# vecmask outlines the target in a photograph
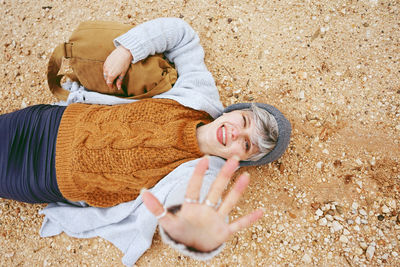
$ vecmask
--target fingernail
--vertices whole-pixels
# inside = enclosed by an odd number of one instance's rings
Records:
[[[247,176],[250,177],[250,174],[246,171],[242,174]]]
[[[236,155],[235,154],[232,158],[237,161],[240,161],[240,157]]]
[[[207,154],[203,156],[203,158],[208,159],[209,159],[209,155]]]
[[[140,191],[140,195],[143,195],[144,192],[148,191],[147,188],[142,188]]]

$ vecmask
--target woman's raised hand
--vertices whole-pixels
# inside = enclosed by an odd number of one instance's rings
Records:
[[[206,252],[212,251],[218,247],[224,242],[234,233],[244,228],[248,227],[260,218],[263,214],[263,210],[257,210],[230,223],[225,222],[226,217],[233,208],[241,196],[248,185],[249,181],[249,176],[246,172],[240,176],[231,190],[219,206],[216,205],[238,165],[238,158],[233,158],[229,159],[222,168],[218,176],[213,183],[204,202],[199,202],[200,191],[202,184],[203,177],[208,167],[208,158],[204,157],[198,163],[188,184],[184,203],[182,205],[180,210],[175,214],[166,211],[160,203],[149,191],[145,190],[142,193],[143,202],[152,214],[159,218],[159,223],[172,239],[189,247],[195,248],[199,251]]]
[[[105,61],[103,67],[103,73],[105,81],[108,87],[112,90],[114,80],[117,78],[116,85],[119,91],[121,88],[122,82],[127,71],[133,58],[129,50],[121,45],[120,44],[117,48],[112,51]]]

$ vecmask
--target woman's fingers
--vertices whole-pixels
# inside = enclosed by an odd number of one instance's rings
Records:
[[[106,59],[103,66],[103,71],[104,79],[108,87],[112,90],[114,82],[117,78],[116,85],[119,90],[121,89],[122,81],[128,69],[133,58],[129,50],[120,45],[110,53],[110,54]]]
[[[124,72],[123,74],[119,75],[117,79],[116,84],[118,90],[122,90],[121,89],[122,84],[125,74]]]
[[[195,202],[199,200],[200,191],[202,184],[203,178],[205,173],[208,168],[208,165],[209,161],[207,156],[206,156],[201,159],[200,160],[196,166],[192,176],[188,184],[185,197],[185,202]]]
[[[231,158],[227,160],[227,161],[221,169],[217,177],[212,185],[210,190],[207,196],[206,201],[211,204],[215,204],[218,203],[219,199],[220,199],[222,194],[239,164],[239,157],[235,156]]]
[[[173,216],[172,214],[168,213],[166,209],[164,207],[155,196],[146,189],[142,189],[141,194],[141,196],[146,207],[159,221],[161,223],[166,223],[171,220],[171,216]]]
[[[238,219],[230,224],[229,225],[229,230],[231,234],[248,227],[252,225],[255,222],[262,217],[264,211],[262,209],[258,209],[249,214]]]
[[[222,215],[223,217],[227,216],[236,204],[247,187],[249,183],[250,179],[249,174],[245,171],[238,179],[233,188],[228,194],[225,198],[218,210],[218,213]]]
[[[112,89],[114,80],[118,76],[111,73],[113,72],[108,70],[110,69],[107,65],[107,59],[106,61],[103,68],[103,76],[106,83],[109,88]]]

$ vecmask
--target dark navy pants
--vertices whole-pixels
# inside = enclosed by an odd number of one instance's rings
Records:
[[[58,188],[55,169],[55,159],[56,141],[58,129],[65,107],[50,105],[36,105],[21,110],[6,114],[0,115],[0,197],[10,199],[31,203],[47,203],[61,201],[65,201]]]

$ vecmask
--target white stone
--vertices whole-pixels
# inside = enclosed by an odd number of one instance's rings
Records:
[[[328,225],[327,224],[327,219],[325,218],[321,218],[319,221],[319,225],[324,226]]]
[[[389,256],[388,252],[387,254],[386,252],[384,255],[383,254],[381,258],[385,260],[387,260]]]
[[[338,221],[344,221],[344,220],[341,216],[335,215],[334,214],[333,218]]]
[[[359,159],[356,160],[357,165],[361,166],[363,164],[361,160]]]
[[[370,245],[370,247],[369,245],[366,251],[366,256],[368,260],[371,260],[374,255],[375,250],[375,246]]]
[[[355,224],[360,224],[361,222],[361,221],[360,217],[356,217],[355,222],[357,223]]]
[[[366,216],[367,216],[367,212],[363,209],[360,209],[359,212],[361,215]]]
[[[344,235],[348,235],[351,233],[346,229],[344,229],[343,232]]]
[[[328,214],[324,216],[326,217],[325,218],[330,221],[333,221],[333,216],[332,216]]]
[[[325,148],[322,152],[325,154],[329,154],[329,151],[326,149]]]
[[[383,205],[382,208],[382,212],[385,213],[390,213],[390,212],[389,208],[385,205]]]
[[[388,204],[389,204],[390,207],[395,210],[397,205],[396,206],[396,201],[393,199],[391,199]]]
[[[355,249],[355,254],[358,255],[362,255],[364,251],[362,248],[358,247],[356,248]]]
[[[357,202],[353,202],[352,207],[353,209],[357,210],[359,206]]]
[[[354,230],[358,232],[359,230],[360,232],[360,227],[357,225],[356,224],[353,228]]]
[[[299,94],[299,99],[303,100],[304,98],[305,100],[305,92],[304,91],[300,91]]]
[[[367,243],[363,242],[360,242],[359,245],[362,249],[366,250],[368,246]]]
[[[284,229],[283,225],[278,225],[277,230],[280,232],[282,232]]]
[[[28,107],[27,106],[27,102],[26,104],[25,100],[23,100],[20,107],[21,107],[21,109]]]
[[[376,160],[374,156],[370,161],[371,166],[375,166],[376,162]]]
[[[328,259],[332,259],[333,257],[333,256],[332,252],[328,252],[327,257]]]
[[[320,169],[322,168],[323,162],[319,161],[321,162],[317,162],[316,165],[317,168]]]
[[[348,238],[344,235],[341,235],[339,239],[339,241],[344,242],[342,243],[347,243],[348,242]]]
[[[312,262],[312,259],[311,258],[308,254],[304,254],[303,258],[302,256],[302,260],[304,263],[308,263],[308,264]]]
[[[323,211],[321,209],[317,209],[315,213],[318,217],[321,217],[323,215]]]
[[[397,257],[398,255],[399,254],[395,251],[392,251],[392,255],[393,257]]]
[[[295,251],[298,251],[300,248],[301,247],[297,244],[293,246],[292,247],[291,249]]]
[[[343,227],[339,222],[335,221],[332,222],[332,227],[335,232],[340,231],[342,228],[343,230]]]

